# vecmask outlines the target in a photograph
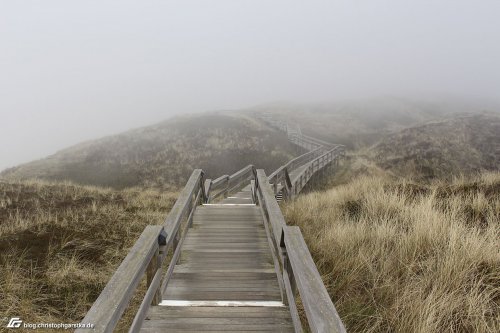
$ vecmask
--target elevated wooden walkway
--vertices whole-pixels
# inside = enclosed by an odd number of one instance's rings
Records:
[[[192,227],[185,238],[179,260],[173,271],[173,275],[164,292],[162,302],[157,306],[151,307],[141,328],[145,332],[159,332],[161,328],[168,327],[170,331],[189,331],[193,332],[218,331],[244,332],[249,331],[284,332],[293,332],[293,325],[289,309],[283,302],[262,215],[258,206],[254,204],[250,187],[214,204],[199,206],[194,215]]]
[[[280,124],[278,128],[286,130],[291,141],[308,151],[284,165],[267,177],[263,170],[248,166],[230,176],[225,175],[213,180],[205,178],[202,170],[195,170],[171,211],[163,226],[148,226],[144,231],[82,322],[95,324],[97,332],[112,332],[130,300],[142,277],[146,275],[148,289],[137,312],[129,332],[301,332],[304,325],[312,332],[345,332],[344,328],[323,284],[298,227],[287,227],[276,200],[288,200],[297,195],[313,175],[335,165],[343,153],[343,147],[303,136],[299,128]],[[300,295],[307,318],[303,323],[297,311],[296,294]],[[171,257],[169,266],[164,265],[166,257]]]

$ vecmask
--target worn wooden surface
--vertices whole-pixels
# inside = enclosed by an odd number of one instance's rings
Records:
[[[170,332],[193,332],[216,331],[245,332],[245,331],[294,332],[289,309],[282,302],[281,294],[272,256],[259,207],[253,203],[250,187],[246,187],[241,191],[215,204],[199,206],[194,215],[193,223],[183,243],[180,259],[175,267],[171,278],[163,295],[163,305],[151,307],[141,328],[142,332],[159,332],[166,329]],[[203,302],[255,302],[256,305],[271,302],[275,306],[175,306],[177,300],[199,304]]]
[[[313,332],[324,332],[339,333],[346,331],[340,319],[325,287],[318,271],[300,231],[299,227],[286,227],[284,241],[296,284],[301,297],[311,330]],[[325,316],[326,312],[330,315]]]
[[[152,307],[148,315],[150,320],[145,321],[143,326],[141,332],[208,332],[270,332],[293,332],[293,327],[290,318],[289,310],[285,307],[163,307]]]
[[[286,131],[290,141],[309,151],[280,167],[268,177],[264,172],[250,165],[229,176],[225,175],[213,180],[205,180],[203,170],[195,169],[164,223],[165,235],[161,227],[148,227],[126,258],[83,321],[97,323],[96,332],[111,332],[127,305],[142,276],[147,271],[147,280],[150,284],[130,331],[159,332],[302,332],[302,327],[295,304],[298,290],[307,316],[307,323],[311,332],[346,332],[329,297],[298,227],[287,227],[276,198],[281,197],[288,199],[299,193],[312,176],[343,154],[343,147],[303,135],[299,127],[270,119],[274,126]],[[168,247],[173,249],[172,260],[165,275],[159,267],[164,263]],[[161,250],[156,238],[161,230]]]

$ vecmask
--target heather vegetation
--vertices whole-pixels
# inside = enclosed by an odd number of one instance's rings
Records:
[[[146,188],[177,189],[183,186],[194,168],[202,168],[209,177],[215,178],[223,174],[230,174],[249,164],[253,164],[268,171],[273,170],[290,159],[295,153],[294,147],[290,144],[284,135],[259,122],[240,114],[208,114],[177,117],[156,125],[137,129],[114,136],[80,144],[66,149],[46,158],[6,170],[0,174],[1,177],[9,179],[40,179],[62,181],[68,180],[77,183],[112,187],[118,189],[137,186]]]
[[[368,151],[367,155],[380,167],[399,177],[412,177],[420,180],[445,179],[450,180],[452,176],[475,173],[482,171],[492,171],[497,170],[500,163],[500,113],[478,113],[451,117],[428,122],[421,125],[410,127],[387,136]]]

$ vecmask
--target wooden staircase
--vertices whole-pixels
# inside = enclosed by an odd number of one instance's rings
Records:
[[[206,331],[255,332],[294,332],[289,308],[283,304],[280,288],[262,215],[258,206],[254,205],[250,189],[245,189],[215,204],[205,204],[198,208],[194,215],[193,224],[182,245],[182,252],[159,305],[151,307],[141,328],[141,332],[160,332],[161,327],[168,327],[170,332],[202,332]]]
[[[214,180],[206,179],[202,170],[195,169],[163,224],[147,226],[83,320],[83,324],[95,324],[94,332],[112,332],[131,300],[141,280],[145,275],[147,288],[128,332],[303,332],[303,325],[311,332],[344,333],[345,329],[330,298],[298,227],[287,226],[278,204],[282,200],[290,200],[297,196],[314,174],[335,166],[344,153],[343,146],[330,144],[301,134],[300,127],[273,121],[271,125],[286,131],[291,142],[308,151],[279,168],[269,176],[250,165],[231,175],[224,175]],[[297,309],[297,296],[300,296],[307,320],[303,321]]]

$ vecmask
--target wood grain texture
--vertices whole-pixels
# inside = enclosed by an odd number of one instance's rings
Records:
[[[197,209],[194,215],[192,228],[190,229],[182,246],[181,259],[174,268],[173,276],[163,296],[163,300],[175,300],[198,301],[208,300],[271,301],[281,301],[280,291],[260,211],[257,206],[226,206],[222,205],[210,206],[206,205]],[[245,199],[252,194],[246,190],[238,193],[237,198]]]
[[[151,308],[140,332],[165,332],[165,327],[170,332],[285,332],[289,333],[294,331],[289,312],[287,307],[175,307],[158,306]]]
[[[301,297],[311,330],[313,332],[328,332],[335,333],[346,332],[344,327],[336,310],[322,281],[318,271],[300,231],[299,227],[287,227],[285,231],[285,235],[284,239],[289,259],[293,272],[298,291]]]
[[[166,244],[159,252],[158,236],[163,227],[148,226],[118,269],[83,321],[95,323],[97,332],[111,332],[120,318],[140,280],[147,270],[147,281],[152,287],[148,289],[131,328],[131,332],[210,332],[302,332],[301,324],[295,304],[295,290],[301,295],[311,332],[346,332],[329,297],[298,227],[287,227],[276,198],[290,199],[301,191],[313,175],[337,164],[340,157],[344,155],[344,146],[336,145],[302,134],[300,127],[268,118],[271,125],[287,132],[289,141],[309,151],[280,167],[268,177],[251,164],[230,175],[224,175],[214,180],[205,180],[202,169],[194,170],[164,223]],[[172,245],[175,250],[166,275],[159,269],[165,258],[167,251]]]

